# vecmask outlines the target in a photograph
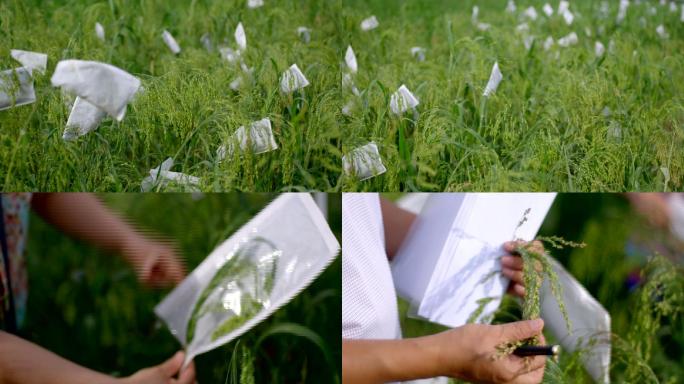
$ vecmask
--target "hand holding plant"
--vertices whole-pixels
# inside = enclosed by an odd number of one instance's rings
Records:
[[[193,362],[188,367],[181,371],[181,367],[183,362],[184,356],[184,352],[177,352],[173,357],[163,363],[156,366],[140,370],[133,375],[129,377],[120,380],[122,384],[190,384],[195,383],[195,367]]]
[[[531,358],[524,358],[510,354],[500,358],[496,357],[497,347],[503,344],[511,344],[537,337],[544,343],[542,332],[544,324],[542,319],[517,322],[501,325],[468,324],[458,328],[435,335],[429,337],[434,339],[437,346],[438,360],[442,367],[446,367],[445,375],[472,382],[499,383],[540,383],[543,377],[546,358],[542,356]]]
[[[511,241],[504,244],[504,250],[508,253],[501,258],[502,268],[502,274],[511,280],[507,291],[509,294],[523,298],[525,295],[524,270],[524,260],[516,250],[519,247],[525,246],[529,244],[530,248],[535,250],[535,252],[540,254],[544,252],[543,244],[539,241],[528,242],[520,241]]]

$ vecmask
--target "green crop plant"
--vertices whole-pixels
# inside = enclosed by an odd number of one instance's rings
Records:
[[[550,255],[546,248],[562,249],[566,247],[583,248],[586,244],[569,241],[556,236],[538,237],[535,242],[528,242],[520,243],[514,252],[522,257],[524,263],[523,272],[523,277],[525,289],[525,295],[522,301],[522,320],[530,320],[540,318],[541,301],[540,301],[542,285],[544,281],[548,282],[552,293],[558,304],[565,321],[567,329],[571,330],[571,323],[564,305],[562,289],[557,276],[549,260]],[[526,345],[538,345],[540,340],[536,336],[529,339],[504,343],[498,347],[496,358],[512,354],[516,348]],[[520,222],[519,227],[526,221],[525,216]]]
[[[215,273],[209,283],[201,293],[196,302],[187,326],[186,337],[186,343],[190,344],[193,340],[197,323],[199,319],[211,312],[225,313],[229,316],[213,330],[211,336],[212,341],[233,331],[262,310],[268,301],[273,288],[277,264],[278,251],[273,243],[261,237],[254,237],[247,243],[241,245]],[[240,290],[239,307],[226,308],[219,293],[226,289]],[[262,245],[266,246],[273,258],[264,264],[257,264],[255,260],[262,254],[256,254],[263,250]],[[209,300],[212,295],[216,295],[212,301]]]

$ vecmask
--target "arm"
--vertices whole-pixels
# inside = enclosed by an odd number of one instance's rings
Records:
[[[126,247],[130,239],[139,238],[140,234],[128,223],[123,220],[108,209],[94,195],[87,193],[39,193],[34,195],[32,205],[35,211],[48,222],[70,236],[90,243],[107,250],[115,252],[122,252]]]
[[[384,227],[386,252],[390,261],[394,258],[409,231],[417,215],[400,208],[395,204],[387,199],[380,198]]]
[[[42,193],[34,195],[32,208],[48,222],[74,238],[88,242],[101,248],[121,254],[125,260],[133,266],[140,281],[144,284],[152,286],[165,286],[179,283],[185,276],[184,264],[178,257],[175,250],[169,243],[158,240],[145,235],[124,219],[107,208],[95,195],[87,193]]]
[[[99,373],[78,365],[34,344],[4,332],[0,331],[0,384],[59,384],[63,383],[78,384],[159,384],[173,382],[179,384],[192,384],[195,379],[195,370],[193,362],[184,371],[179,373],[183,359],[183,354],[179,352],[170,359],[160,365],[144,369],[129,377],[120,379]],[[179,379],[173,379],[177,374]]]
[[[343,340],[343,383],[379,383],[393,381],[402,381],[439,376],[447,376],[470,381],[492,383],[539,383],[543,378],[545,358],[540,356],[528,360],[512,355],[497,357],[497,346],[505,342],[521,340],[540,334],[543,327],[543,320],[514,322],[506,325],[479,325],[471,324],[438,334],[424,337],[400,340]]]
[[[0,384],[37,383],[51,384],[66,383],[80,384],[99,383],[116,383],[115,379],[72,363],[36,345],[4,332],[0,332]]]

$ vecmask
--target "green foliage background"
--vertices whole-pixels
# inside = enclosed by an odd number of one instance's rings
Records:
[[[64,357],[93,369],[117,375],[129,375],[139,369],[159,364],[182,347],[154,315],[153,309],[168,292],[144,289],[138,284],[133,270],[118,257],[70,239],[46,224],[33,214],[29,236],[28,255],[29,281],[30,287],[27,320],[22,332],[24,337]],[[211,352],[199,356],[195,359],[199,383],[248,382],[253,378],[258,382],[291,382],[314,383],[339,381],[341,350],[340,328],[341,308],[341,265],[339,257],[314,283],[291,302],[238,340]],[[245,223],[275,196],[267,194],[208,194],[196,201],[191,194],[107,194],[101,196],[112,209],[125,215],[144,228],[151,229],[176,241],[192,270],[223,240]],[[339,239],[341,228],[341,200],[339,195],[329,195],[331,227]]]
[[[517,1],[519,10],[534,4],[541,17],[528,25],[537,40],[528,53],[515,29],[522,20],[503,11],[507,0],[474,1],[418,0],[268,0],[263,8],[248,10],[243,0],[145,0],[8,0],[0,3],[0,69],[17,66],[8,55],[12,47],[49,53],[48,74],[58,60],[70,58],[107,61],[142,78],[145,91],[131,106],[123,123],[105,121],[98,130],[70,144],[60,138],[69,112],[58,90],[50,87],[48,75],[36,78],[38,103],[0,113],[0,190],[136,191],[147,172],[170,156],[176,159],[174,170],[202,177],[202,190],[238,190],[265,191],[301,189],[391,191],[407,190],[495,191],[622,191],[681,190],[684,186],[684,104],[682,100],[684,77],[684,25],[677,14],[650,1],[631,6],[624,24],[616,25],[617,1],[611,1],[611,14],[606,20],[597,18],[600,1],[572,2],[576,22],[570,27],[558,16],[549,20],[540,13],[544,0]],[[216,163],[215,150],[240,126],[265,117],[271,118],[279,151]],[[232,42],[236,23],[243,21],[248,39],[247,64],[255,68],[254,83],[235,94],[227,86],[241,71],[202,47],[199,38],[208,31],[214,42]],[[363,183],[341,176],[341,155],[372,140],[376,142],[389,172]],[[352,117],[342,116],[341,107],[354,98],[340,86],[343,54],[351,43],[360,62],[355,81],[362,93]],[[389,115],[389,96],[404,82],[421,101],[417,123]],[[296,62],[312,84],[292,100],[278,93],[279,74]],[[558,39],[575,30],[581,38],[577,46],[545,52],[541,44],[548,35]],[[497,93],[485,103],[481,94],[496,60],[505,77]],[[159,37],[168,28],[184,49],[178,57],[173,56]],[[472,5],[480,6],[480,21],[493,25],[488,32],[478,31],[470,22]],[[594,55],[594,41],[615,42],[615,50],[599,60]],[[377,15],[381,26],[371,32],[360,32],[359,22],[372,14]],[[313,28],[311,43],[303,44],[295,33],[298,26]],[[420,63],[410,56],[410,47],[425,46],[427,61]],[[93,27],[99,20],[108,32],[106,44],[96,38]],[[663,23],[671,37],[660,40],[654,28]],[[654,4],[658,12],[651,16],[647,8]],[[611,116],[602,115],[607,106]]]
[[[12,68],[17,66],[9,54],[13,48],[43,52],[49,55],[48,74],[36,78],[37,103],[0,112],[0,191],[139,191],[141,180],[167,157],[173,157],[177,165],[172,169],[197,176],[203,180],[203,189],[216,191],[241,190],[264,192],[283,190],[338,190],[341,161],[340,131],[336,121],[341,43],[338,28],[339,3],[327,1],[283,1],[250,11],[243,0],[219,1],[112,0],[106,1],[78,0],[9,0],[0,2],[0,68]],[[123,122],[104,121],[96,131],[71,143],[65,143],[61,137],[69,112],[58,89],[50,87],[50,77],[57,62],[63,58],[102,61],[119,67],[141,78],[145,90],[130,106]],[[240,126],[266,117],[271,119],[276,140],[280,148],[276,151],[217,163],[215,151]],[[254,69],[255,82],[238,93],[230,90],[229,85],[242,71],[221,58],[218,52],[208,53],[200,43],[200,36],[209,32],[214,43],[235,47],[233,35],[238,22],[243,22],[248,43],[244,62]],[[293,100],[279,92],[279,77],[292,63],[297,63],[312,84]],[[161,40],[163,29],[172,33],[182,48],[181,54],[175,57]],[[303,25],[314,29],[311,44],[304,44],[297,35],[297,27]],[[100,22],[106,30],[106,44],[96,38],[95,22]]]
[[[389,172],[366,182],[345,184],[346,190],[383,191],[414,190],[445,191],[604,191],[681,190],[684,182],[684,158],[680,149],[684,146],[684,107],[682,87],[684,80],[684,24],[679,19],[681,13],[671,13],[655,1],[645,1],[639,6],[632,4],[623,25],[615,25],[618,1],[609,1],[611,12],[607,20],[597,18],[600,1],[572,1],[571,9],[576,16],[573,26],[568,26],[559,15],[549,20],[540,10],[547,0],[516,0],[519,12],[533,4],[541,17],[527,23],[536,40],[529,53],[523,45],[523,36],[515,31],[524,19],[504,12],[507,1],[385,0],[368,1],[348,0],[342,19],[347,26],[374,13],[381,26],[370,32],[347,30],[347,38],[355,49],[359,63],[357,86],[364,91],[358,114],[343,123],[345,149],[373,140],[377,143]],[[420,99],[417,122],[411,112],[399,119],[390,115],[387,107],[390,95],[403,83]],[[579,45],[545,52],[542,46],[548,35],[558,39],[574,31],[579,35]],[[482,95],[493,65],[497,60],[504,77],[499,89],[485,104]],[[593,44],[599,39],[608,48],[610,39],[615,41],[615,51],[597,60]],[[492,25],[486,33],[478,30],[471,22],[472,5],[479,5],[479,21]],[[426,60],[422,63],[411,57],[410,47],[426,47]],[[671,36],[667,41],[659,38],[654,29],[662,22]],[[651,4],[659,11],[654,17],[647,13]],[[608,118],[601,113],[606,106],[612,111]],[[621,138],[610,134],[619,125]],[[669,168],[669,181],[659,168]],[[585,28],[590,28],[593,37],[586,37]],[[604,34],[598,31],[599,24],[605,27]],[[642,28],[640,17],[647,22]]]

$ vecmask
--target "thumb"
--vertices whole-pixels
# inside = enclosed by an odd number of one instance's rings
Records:
[[[175,376],[181,368],[184,358],[184,353],[179,351],[171,358],[158,366],[159,370],[163,373],[165,377],[169,377],[170,378]]]
[[[502,326],[502,337],[507,341],[515,341],[527,339],[540,334],[544,326],[544,322],[541,318],[532,320],[522,321],[506,324]]]

